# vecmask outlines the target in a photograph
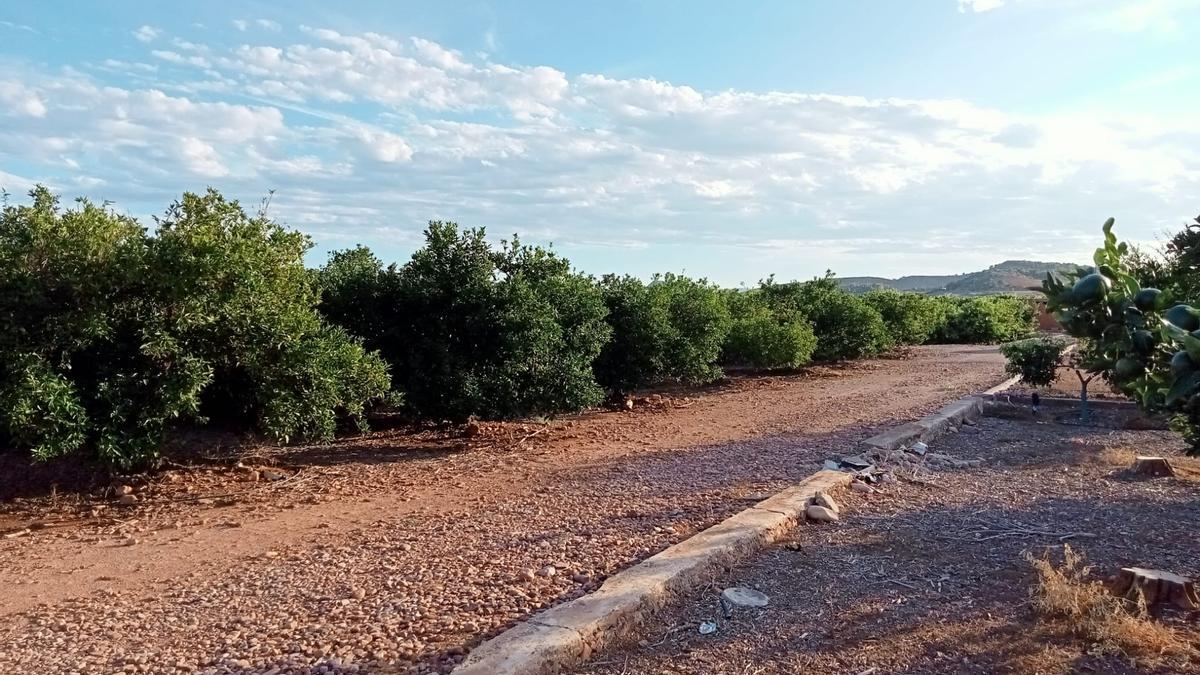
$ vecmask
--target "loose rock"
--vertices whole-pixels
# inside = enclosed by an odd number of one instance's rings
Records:
[[[723,590],[721,595],[722,599],[736,606],[749,607],[766,607],[769,603],[769,598],[764,594],[756,590],[744,587],[731,587]]]
[[[840,518],[837,513],[825,507],[813,504],[807,507],[805,514],[808,519],[820,522],[835,522]]]
[[[840,513],[840,507],[826,492],[819,491],[814,495],[812,503],[813,504],[824,508],[836,514]]]

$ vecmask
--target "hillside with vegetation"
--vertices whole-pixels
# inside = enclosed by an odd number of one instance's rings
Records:
[[[1008,260],[980,271],[955,275],[914,275],[891,279],[880,277],[846,277],[838,280],[843,289],[855,293],[862,293],[879,288],[885,288],[938,295],[977,295],[997,293],[1033,293],[1048,273],[1062,275],[1075,271],[1079,265],[1071,263]]]

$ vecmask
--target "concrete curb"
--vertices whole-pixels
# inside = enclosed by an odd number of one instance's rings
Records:
[[[998,393],[1006,390],[1019,383],[1022,378],[1020,375],[1016,375],[984,391],[981,395],[984,396],[993,396]]]
[[[944,435],[951,426],[958,426],[967,420],[975,420],[983,416],[984,398],[980,396],[969,396],[949,404],[938,411],[917,421],[898,426],[859,442],[864,449],[870,450],[874,449],[889,451],[920,441],[928,442]]]
[[[475,648],[452,675],[548,675],[581,664],[597,652],[638,627],[647,613],[660,607],[673,596],[697,586],[711,575],[726,569],[777,540],[802,520],[807,501],[816,493],[849,484],[852,474],[824,469],[793,486],[607,579],[597,591],[543,611]]]

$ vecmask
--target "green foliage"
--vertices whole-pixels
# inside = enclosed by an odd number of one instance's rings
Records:
[[[656,300],[647,285],[640,280],[630,276],[607,275],[598,282],[607,310],[606,320],[611,329],[611,338],[594,362],[594,373],[600,385],[608,391],[623,393],[661,381],[667,377],[666,354],[666,336],[672,331],[666,305]]]
[[[370,346],[377,345],[383,337],[388,321],[387,317],[395,308],[386,305],[392,295],[387,286],[396,279],[394,265],[385,269],[384,265],[367,247],[359,245],[354,248],[331,252],[325,265],[316,272],[316,278],[321,294],[320,311],[331,323],[345,328],[348,332],[361,338]]]
[[[1050,337],[1039,337],[1005,344],[1000,347],[1001,353],[1007,358],[1006,371],[1012,375],[1019,375],[1024,382],[1034,386],[1048,386],[1056,380],[1058,368],[1063,365],[1062,357],[1069,344],[1064,340]]]
[[[794,315],[779,316],[771,310],[759,292],[755,291],[744,292],[734,291],[725,295],[732,318],[731,327],[723,348],[722,360],[725,364],[748,366],[756,368],[795,368],[809,362],[816,347],[817,340],[812,327],[805,318]]]
[[[1193,452],[1200,452],[1200,340],[1194,332],[1200,325],[1200,312],[1190,305],[1173,302],[1171,292],[1152,292],[1157,289],[1144,288],[1131,271],[1146,268],[1136,255],[1130,265],[1130,246],[1118,242],[1112,231],[1114,221],[1110,219],[1103,225],[1104,243],[1094,254],[1094,267],[1080,270],[1064,279],[1049,277],[1042,283],[1050,307],[1068,334],[1089,340],[1093,346],[1082,366],[1090,372],[1101,375],[1146,410],[1174,412],[1172,426],[1193,444]]]
[[[1036,308],[1032,302],[1021,297],[1002,295],[959,297],[942,296],[935,299],[942,318],[932,336],[932,341],[938,343],[993,344],[1021,339],[1031,334],[1035,326]]]
[[[315,310],[320,295],[302,260],[311,245],[306,235],[283,227],[262,215],[250,216],[237,204],[210,190],[205,195],[187,194],[169,209],[150,245],[152,266],[148,272],[168,334],[176,336],[185,351],[204,360],[213,371],[213,384],[203,392],[202,411],[217,421],[255,428],[281,441],[332,438],[338,413],[346,413],[360,423],[365,403],[387,392],[386,368],[377,356],[369,354],[343,331],[330,329]]]
[[[612,337],[593,364],[598,382],[609,392],[624,393],[636,388],[668,380],[694,383],[707,382],[723,375],[718,365],[721,348],[730,327],[729,312],[719,290],[705,281],[672,274],[656,275],[648,285],[633,277],[606,276],[598,283],[608,310],[607,320],[612,330]]]
[[[88,416],[74,385],[35,355],[26,355],[20,362],[9,365],[5,374],[5,386],[0,395],[0,404],[5,412],[4,422],[11,440],[19,445],[31,448],[34,458],[44,460],[68,454],[86,443],[88,431]]]
[[[135,221],[81,200],[78,209],[61,211],[56,198],[43,188],[37,188],[31,206],[6,206],[0,219],[0,316],[8,327],[0,338],[0,400],[0,426],[15,445],[29,448],[35,457],[46,458],[88,449],[105,462],[126,468],[154,458],[164,433],[171,425],[212,415],[220,421],[255,428],[283,440],[294,437],[323,438],[332,435],[336,413],[361,414],[364,404],[386,390],[386,368],[344,333],[328,329],[315,311],[316,294],[302,261],[308,240],[261,217],[251,217],[213,191],[200,195],[187,194],[161,218],[156,236],[150,237]]]
[[[944,320],[943,311],[935,299],[926,295],[889,289],[875,289],[863,295],[863,300],[878,311],[885,322],[891,342],[898,345],[913,345],[924,344]]]
[[[813,355],[817,361],[835,361],[876,355],[890,349],[891,343],[887,327],[880,313],[862,298],[841,289],[830,273],[824,277],[807,282],[775,283],[771,278],[761,284],[760,291],[766,303],[777,316],[806,319],[812,326],[817,339],[817,345]]]
[[[649,286],[649,292],[653,303],[664,308],[669,328],[665,334],[663,355],[664,373],[667,377],[690,383],[707,382],[723,376],[718,362],[723,344],[730,328],[729,311],[719,288],[703,279],[695,280],[685,276],[668,273],[655,276]]]
[[[383,269],[365,249],[334,255],[318,276],[327,290],[327,304],[341,310],[339,322],[366,335],[393,365],[393,382],[403,392],[408,409],[418,417],[461,421],[473,416],[495,418],[573,411],[595,403],[603,396],[592,373],[592,364],[610,335],[603,295],[588,278],[572,271],[567,261],[542,248],[506,242],[498,251],[489,247],[483,230],[461,230],[453,223],[431,222],[425,233],[427,242],[404,267]],[[373,312],[373,318],[364,321],[364,312]]]

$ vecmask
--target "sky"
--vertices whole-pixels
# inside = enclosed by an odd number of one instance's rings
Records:
[[[1121,238],[1150,245],[1200,212],[1200,58],[1192,37],[1200,31],[1200,0],[867,0],[729,2],[725,0],[373,2],[143,2],[112,0],[0,4],[0,186],[19,204],[33,184],[45,184],[68,200],[82,195],[151,223],[180,194],[212,187],[254,208],[272,190],[271,216],[313,236],[310,264],[319,265],[332,250],[366,243],[385,261],[404,261],[421,242],[426,221],[445,220],[553,247],[589,274],[682,272],[726,285],[753,284],[763,277],[810,278],[831,269],[841,276],[958,273],[1013,259],[1087,261],[1110,215]]]

